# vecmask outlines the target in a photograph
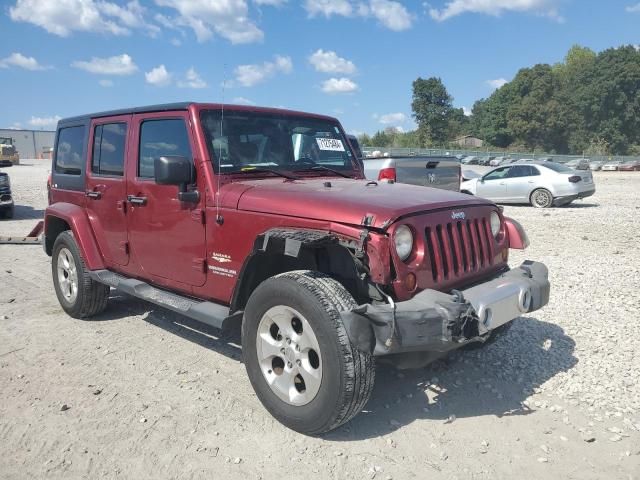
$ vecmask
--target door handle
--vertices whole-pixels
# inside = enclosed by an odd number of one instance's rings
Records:
[[[505,185],[505,182],[500,182],[499,185]]]
[[[127,198],[128,202],[132,204],[133,205],[142,206],[146,205],[147,201],[147,197],[141,196],[128,195]]]
[[[535,183],[533,180],[529,180],[528,183],[532,184]]]
[[[102,194],[101,193],[100,191],[86,191],[85,194],[86,197],[93,199],[100,199]]]

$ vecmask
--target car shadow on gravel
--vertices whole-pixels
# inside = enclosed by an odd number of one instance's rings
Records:
[[[241,361],[242,356],[241,351],[240,322],[236,322],[222,330],[217,329],[196,321],[167,309],[137,298],[122,293],[112,289],[110,295],[107,309],[102,313],[92,318],[93,321],[109,321],[121,319],[131,316],[142,316],[144,321],[148,323],[203,347],[214,351],[234,360]]]
[[[376,385],[370,401],[362,412],[349,423],[325,437],[330,440],[347,441],[378,437],[392,432],[416,421],[450,422],[459,419],[489,415],[499,417],[534,414],[535,410],[523,404],[535,389],[553,377],[572,368],[578,362],[574,355],[575,343],[559,326],[529,317],[522,317],[517,320],[506,336],[481,349],[468,351],[460,350],[421,369],[399,371],[392,365],[379,363],[376,374]]]
[[[20,205],[16,204],[14,207],[14,215],[13,220],[31,219],[35,219],[40,220],[44,218],[44,209],[33,208],[33,207],[26,205]]]

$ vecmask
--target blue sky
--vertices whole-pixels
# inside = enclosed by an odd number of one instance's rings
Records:
[[[471,108],[475,101],[491,94],[494,86],[511,79],[520,67],[560,61],[573,44],[585,45],[597,51],[626,44],[640,44],[640,4],[638,0],[443,0],[418,1],[361,0],[0,0],[0,127],[52,129],[58,117],[129,106],[187,100],[219,102],[241,103],[292,108],[337,116],[348,131],[372,133],[389,125],[411,130],[411,82],[418,77],[441,76],[457,107]]]

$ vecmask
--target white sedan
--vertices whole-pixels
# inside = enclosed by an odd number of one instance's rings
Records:
[[[527,203],[539,208],[547,208],[552,206],[566,205],[579,198],[585,198],[595,193],[595,186],[591,171],[576,171],[563,165],[552,162],[528,162],[499,167],[480,177],[461,182],[461,192],[487,198],[497,203],[510,204],[522,204]]]

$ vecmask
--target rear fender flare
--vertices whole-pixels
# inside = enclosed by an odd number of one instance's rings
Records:
[[[47,254],[51,255],[55,240],[60,233],[66,229],[62,227],[61,220],[73,234],[86,265],[89,270],[96,270],[105,268],[102,256],[96,241],[88,218],[84,209],[79,206],[69,203],[59,202],[48,207],[45,212],[44,241],[44,247]]]

